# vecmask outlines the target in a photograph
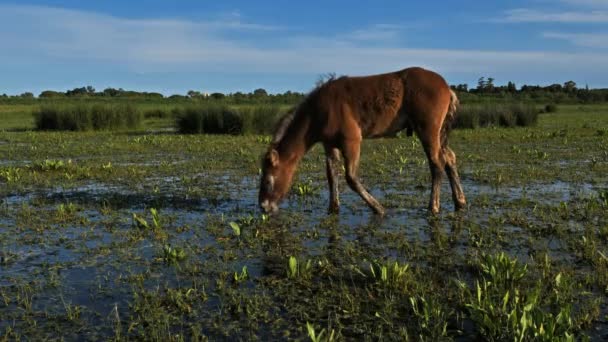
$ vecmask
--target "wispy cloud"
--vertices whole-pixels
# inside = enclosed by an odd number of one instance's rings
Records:
[[[387,24],[377,24],[370,27],[355,30],[347,34],[342,37],[344,39],[363,42],[373,42],[378,43],[393,42],[397,39],[403,36],[404,27],[399,25]]]
[[[568,41],[572,44],[579,46],[595,48],[602,49],[608,49],[608,33],[574,33],[552,32],[543,32],[543,37],[552,39],[556,39]]]
[[[608,8],[608,1],[604,0],[561,0],[561,2],[566,4],[573,5],[579,7],[583,6],[593,8]]]
[[[506,11],[504,16],[491,21],[502,23],[608,23],[608,11],[595,10],[591,11],[569,11],[555,12],[522,8]]]
[[[394,70],[407,66],[420,65],[444,72],[475,73],[509,72],[529,69],[556,72],[576,67],[578,72],[586,69],[608,73],[608,55],[601,53],[574,54],[558,52],[536,52],[405,48],[398,44],[373,44],[369,42],[378,40],[391,41],[401,30],[400,26],[378,25],[332,36],[308,36],[294,33],[284,34],[285,29],[261,24],[244,22],[240,16],[231,16],[226,20],[200,22],[172,19],[129,19],[88,12],[33,6],[12,6],[0,5],[0,39],[9,53],[0,53],[0,63],[74,63],[87,63],[91,65],[110,65],[136,72],[171,72],[176,71],[225,72],[313,73],[334,72],[348,74],[364,74]],[[226,33],[235,30],[256,34],[256,38],[244,38]]]

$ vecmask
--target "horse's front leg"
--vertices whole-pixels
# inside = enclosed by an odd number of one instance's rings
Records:
[[[342,148],[344,159],[347,183],[353,191],[360,195],[370,208],[377,214],[381,216],[385,215],[385,209],[364,187],[357,176],[357,174],[359,163],[361,138],[345,141]]]
[[[339,194],[337,178],[337,170],[339,159],[339,150],[335,148],[326,146],[325,148],[326,154],[326,172],[328,181],[330,196],[330,200],[328,212],[331,214],[337,214],[339,211],[340,202],[339,201]]]

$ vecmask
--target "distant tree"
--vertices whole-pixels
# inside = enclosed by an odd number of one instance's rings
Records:
[[[46,91],[42,91],[39,95],[39,98],[52,98],[63,97],[66,95],[62,92],[59,92],[51,90],[44,90]]]
[[[253,95],[256,97],[267,97],[268,95],[267,91],[266,90],[262,88],[257,88],[259,89],[254,90]]]
[[[231,93],[231,98],[234,102],[238,104],[243,103],[247,100],[247,95],[241,92],[237,92],[232,94]]]
[[[487,82],[486,82],[484,90],[486,90],[488,92],[493,92],[494,90],[494,81],[495,79],[491,77],[488,77]]]
[[[201,92],[192,90],[189,90],[187,93],[188,97],[192,98],[201,97]]]
[[[466,84],[459,84],[456,89],[456,90],[464,92],[468,92],[468,84],[464,83]]]
[[[483,92],[485,90],[487,82],[486,84],[486,82],[485,77],[480,77],[478,81],[477,89],[479,92]]]
[[[156,92],[145,92],[147,93],[143,93],[143,96],[147,98],[160,99],[164,98],[164,95],[160,93]]]
[[[569,93],[571,93],[575,91],[576,89],[576,84],[575,82],[570,80],[570,81],[564,83],[564,90]]]
[[[170,96],[169,95],[169,99],[175,100],[180,99],[187,99],[187,97],[183,95],[175,94]]]
[[[118,89],[112,88],[110,87],[103,90],[103,96],[114,97],[119,96],[123,90],[121,89],[123,88]]]
[[[507,85],[507,92],[511,93],[515,93],[517,91],[515,83],[514,83],[510,81],[509,81]]]
[[[93,87],[89,85],[90,86],[86,86],[86,93],[91,94],[91,95],[95,93],[95,88],[93,88]]]
[[[562,92],[563,89],[561,84],[553,84],[549,86],[548,85],[545,89],[548,91],[553,92]]]
[[[79,88],[75,88],[71,90],[66,91],[66,95],[69,96],[78,96],[85,95],[87,92],[85,87],[81,87]]]
[[[34,94],[30,92],[25,92],[21,94],[18,96],[21,98],[33,99],[34,98]]]
[[[222,93],[217,92],[210,94],[210,97],[217,100],[224,99],[225,97],[226,96]]]

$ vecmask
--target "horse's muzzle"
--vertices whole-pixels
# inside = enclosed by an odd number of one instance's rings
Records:
[[[277,204],[268,200],[265,200],[260,203],[260,207],[263,212],[267,214],[275,214],[277,211],[278,213],[278,208]]]

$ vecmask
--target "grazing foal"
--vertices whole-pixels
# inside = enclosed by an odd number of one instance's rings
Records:
[[[317,142],[323,143],[326,155],[326,169],[330,194],[329,211],[334,213],[339,211],[339,201],[336,171],[340,151],[344,158],[346,180],[351,189],[360,195],[376,214],[383,215],[386,210],[364,187],[357,176],[362,139],[393,135],[406,128],[408,133],[415,132],[421,142],[429,162],[432,179],[432,186],[429,210],[434,214],[440,211],[439,195],[442,176],[445,170],[451,185],[452,195],[456,211],[467,206],[457,170],[455,153],[448,147],[447,135],[458,104],[456,95],[441,76],[431,71],[416,67],[385,74],[360,77],[342,77],[325,82],[312,91],[294,111],[284,116],[279,122],[271,144],[262,161],[262,175],[259,196],[259,205],[267,213],[277,212],[279,203],[289,190],[297,165],[305,153]]]

